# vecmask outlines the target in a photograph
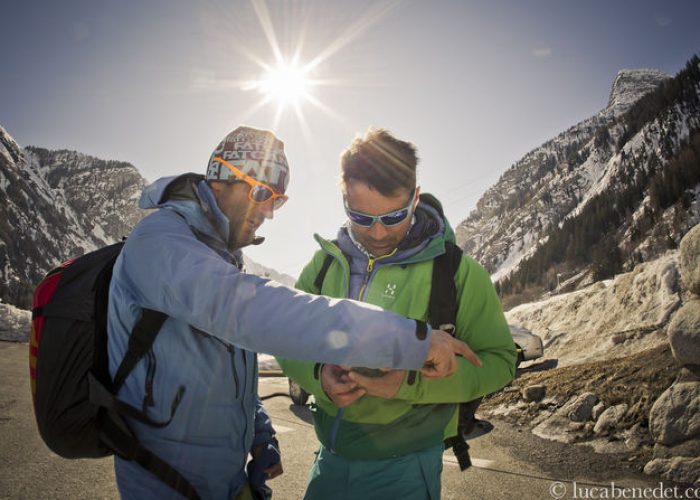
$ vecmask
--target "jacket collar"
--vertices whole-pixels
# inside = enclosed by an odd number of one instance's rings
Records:
[[[143,209],[163,208],[175,211],[184,218],[200,240],[220,251],[225,250],[230,253],[227,243],[230,237],[230,224],[228,219],[218,206],[213,192],[202,175],[190,173],[178,176],[162,177],[143,190],[138,206]],[[232,253],[237,257],[241,250]]]

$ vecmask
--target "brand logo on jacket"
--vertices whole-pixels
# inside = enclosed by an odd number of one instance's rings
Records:
[[[384,290],[383,295],[385,298],[395,298],[395,294],[397,286],[397,284],[393,283],[387,283],[387,284]]]

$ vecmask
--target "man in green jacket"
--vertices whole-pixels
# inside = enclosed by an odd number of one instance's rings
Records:
[[[473,363],[459,357],[457,372],[448,378],[436,379],[397,370],[383,372],[381,376],[358,368],[279,359],[283,371],[316,398],[312,407],[316,433],[322,445],[311,471],[305,499],[439,499],[444,439],[457,434],[457,405],[498,390],[512,379],[515,371],[516,351],[497,295],[487,272],[469,256],[462,256],[454,278],[457,292],[457,310],[455,336],[469,345],[481,362]],[[363,138],[356,139],[341,157],[341,186],[348,222],[340,228],[336,240],[331,242],[316,236],[321,248],[302,272],[296,286],[303,291],[365,301],[414,319],[427,319],[434,259],[445,252],[446,241],[454,242],[454,232],[444,217],[439,202],[429,195],[421,196],[416,181],[417,156],[414,145],[397,139],[383,129],[370,129]],[[320,287],[317,279],[328,254],[333,257]]]

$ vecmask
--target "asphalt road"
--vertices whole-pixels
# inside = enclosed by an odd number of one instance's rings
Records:
[[[629,472],[612,457],[596,455],[586,448],[547,442],[521,429],[494,421],[494,431],[470,441],[474,467],[462,474],[451,452],[445,452],[442,482],[442,500],[461,499],[527,499],[584,498],[582,488],[602,488],[614,481],[617,487],[659,487],[659,480]],[[118,498],[111,459],[89,460],[69,460],[61,458],[49,451],[39,437],[34,419],[28,379],[28,344],[0,342],[0,498],[44,499],[53,498],[87,499]],[[278,432],[283,455],[284,474],[270,482],[276,500],[302,499],[307,476],[317,445],[308,408],[292,405],[288,397],[275,397],[265,403]],[[287,391],[286,378],[265,378],[260,380],[260,395]],[[575,479],[579,489],[575,497],[572,483]]]

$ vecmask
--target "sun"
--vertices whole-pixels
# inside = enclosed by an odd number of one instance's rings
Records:
[[[236,80],[234,84],[244,91],[256,91],[261,95],[261,99],[254,103],[243,113],[243,117],[248,117],[270,103],[276,103],[276,112],[273,119],[273,129],[277,127],[284,113],[290,108],[296,115],[302,132],[310,144],[313,137],[305,119],[304,108],[310,105],[336,121],[347,125],[345,117],[326,104],[314,94],[318,88],[333,86],[351,86],[343,78],[332,78],[322,69],[322,65],[390,12],[397,7],[401,0],[383,0],[378,2],[344,29],[314,57],[303,59],[301,55],[306,32],[303,28],[299,31],[296,47],[290,46],[281,47],[278,38],[266,0],[250,0],[263,33],[272,52],[272,60],[262,59],[252,51],[245,48],[245,43],[238,43],[234,45],[239,53],[249,59],[261,70],[257,79]]]
[[[270,100],[276,100],[280,106],[295,105],[301,100],[309,97],[309,92],[314,83],[308,76],[308,70],[294,63],[288,63],[283,61],[272,67],[268,67],[266,72],[263,76],[257,83],[258,91],[266,98]]]

